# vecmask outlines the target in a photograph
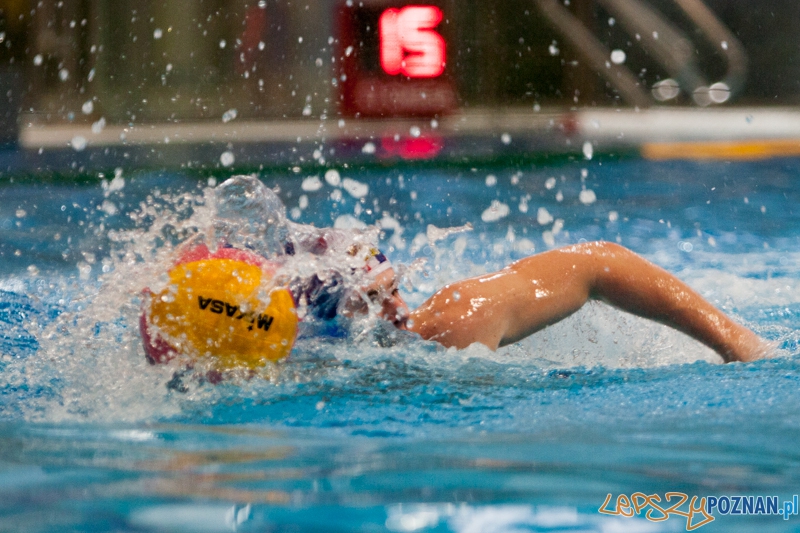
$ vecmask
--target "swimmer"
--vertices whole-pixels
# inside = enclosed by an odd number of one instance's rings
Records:
[[[415,310],[411,311],[398,293],[395,272],[390,269],[378,276],[367,293],[381,306],[381,316],[400,328],[419,334],[422,338],[460,349],[475,343],[483,344],[492,350],[518,341],[574,313],[590,300],[601,300],[627,312],[671,326],[715,350],[727,362],[756,360],[769,354],[771,347],[749,329],[735,322],[674,276],[622,246],[606,242],[592,242],[552,250],[517,261],[497,272],[452,283],[441,289]]]
[[[384,257],[380,271],[370,273],[373,281],[361,292],[380,308],[379,315],[399,328],[419,334],[423,339],[436,341],[446,347],[465,348],[474,343],[480,343],[492,350],[514,343],[573,314],[589,300],[600,300],[622,310],[669,326],[690,336],[716,351],[727,362],[738,361],[747,362],[766,357],[773,348],[749,329],[737,323],[672,274],[619,245],[607,242],[593,242],[564,247],[534,255],[515,262],[500,271],[451,283],[440,290],[412,312],[399,293],[396,273]],[[349,313],[366,311],[366,302],[350,301],[345,308]]]
[[[315,256],[335,257],[339,270],[328,269],[286,280],[284,285],[310,318],[326,323],[343,316],[352,316],[377,309],[378,315],[399,329],[418,334],[421,338],[459,349],[478,343],[492,350],[514,343],[573,314],[589,300],[599,300],[630,313],[662,323],[686,334],[715,350],[726,362],[755,360],[769,355],[772,347],[750,330],[734,321],[673,275],[620,245],[606,242],[593,242],[564,247],[521,259],[496,272],[451,283],[438,291],[415,310],[411,311],[399,292],[397,274],[386,256],[367,243],[357,241],[345,230],[323,229],[292,223],[286,220],[283,205],[274,193],[254,177],[236,176],[217,187],[217,217],[215,235],[228,248],[257,250],[271,256],[271,260],[282,261],[291,256],[306,260]],[[151,354],[153,348],[142,323],[146,351]],[[354,278],[361,285],[355,289],[348,285]]]

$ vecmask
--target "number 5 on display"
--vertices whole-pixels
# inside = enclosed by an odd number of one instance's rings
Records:
[[[400,9],[394,8],[388,9],[381,14],[379,21],[380,59],[381,66],[388,75],[402,74],[411,78],[433,78],[442,74],[445,67],[445,39],[433,29],[442,21],[442,12],[438,7],[410,5]]]

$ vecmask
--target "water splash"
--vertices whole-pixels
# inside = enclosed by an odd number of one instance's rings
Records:
[[[7,201],[11,223],[44,244],[35,258],[20,257],[19,269],[0,278],[0,314],[3,384],[0,390],[0,417],[50,421],[258,420],[245,406],[286,405],[308,393],[315,401],[298,405],[297,421],[310,420],[320,402],[330,407],[332,398],[395,387],[401,397],[438,386],[453,405],[491,406],[508,390],[482,395],[481,378],[520,375],[551,387],[550,369],[570,367],[647,367],[697,361],[719,361],[716,355],[674,331],[618,312],[600,304],[589,305],[573,317],[518,344],[493,353],[479,347],[455,353],[387,329],[373,315],[353,322],[350,338],[301,339],[290,358],[254,377],[239,375],[220,387],[204,382],[200,374],[183,377],[184,394],[168,387],[180,365],[150,367],[145,360],[137,327],[142,287],[158,290],[169,283],[165,275],[180,245],[212,235],[261,250],[275,250],[287,231],[299,231],[284,215],[270,222],[257,209],[251,213],[253,190],[236,196],[242,203],[214,204],[214,186],[187,185],[185,178],[138,174],[55,195],[49,192],[32,201]],[[756,215],[733,221],[740,229],[727,234],[727,211],[704,211],[667,196],[658,196],[662,205],[656,213],[646,195],[627,189],[600,166],[593,166],[586,183],[560,181],[563,203],[553,198],[556,182],[550,169],[519,176],[514,180],[494,169],[496,202],[515,206],[523,197],[559,223],[546,232],[554,245],[586,239],[620,239],[689,282],[707,298],[782,347],[789,355],[800,353],[795,305],[800,256],[785,233],[774,236],[766,230],[779,216],[783,195],[763,197],[750,190]],[[550,244],[527,212],[509,212],[502,222],[480,220],[486,204],[484,174],[472,181],[454,174],[410,176],[400,170],[381,176],[327,174],[318,191],[302,191],[301,181],[268,177],[274,201],[292,206],[305,194],[300,222],[324,228],[344,219],[363,228],[360,239],[379,244],[403,270],[402,291],[412,306],[418,305],[436,290],[455,279],[484,274],[525,255],[518,243],[526,241],[539,250]],[[332,256],[300,255],[285,261],[286,274],[301,275],[341,266]],[[579,195],[597,174],[603,193],[590,205],[582,205]],[[441,184],[458,183],[449,190],[467,197],[460,202],[432,202]],[[370,186],[363,192],[335,196],[345,177]],[[729,190],[731,205],[743,210],[740,190]],[[682,186],[691,197],[699,194],[688,179]],[[398,413],[373,412],[372,423]],[[13,243],[17,234],[5,233],[3,243]],[[63,213],[71,222],[51,222]],[[481,365],[499,365],[488,375]],[[29,241],[19,240],[15,248],[24,249]],[[771,208],[760,214],[757,207],[768,204]],[[357,265],[347,265],[346,271],[358,272]],[[710,231],[717,247],[709,248]],[[714,180],[713,168],[703,167]]]

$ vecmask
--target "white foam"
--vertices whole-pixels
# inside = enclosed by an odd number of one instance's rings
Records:
[[[406,503],[387,507],[386,528],[393,532],[404,533],[434,529],[444,525],[449,530],[455,533],[499,533],[535,530],[562,530],[605,533],[621,533],[636,532],[649,533],[674,530],[674,526],[670,524],[652,522],[639,517],[627,518],[609,517],[596,513],[585,513],[572,506],[537,506],[521,504],[479,505],[442,503]]]

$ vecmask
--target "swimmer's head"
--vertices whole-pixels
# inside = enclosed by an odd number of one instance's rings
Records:
[[[345,312],[349,314],[367,313],[371,304],[375,306],[379,306],[378,313],[381,318],[393,323],[396,327],[404,329],[409,315],[409,309],[399,292],[397,275],[388,258],[375,247],[354,247],[349,250],[350,255],[362,258],[364,262],[363,271],[365,275],[365,284],[358,291],[354,291],[345,303]]]
[[[373,304],[380,305],[379,315],[384,319],[392,323],[397,327],[401,329],[405,329],[409,314],[409,308],[399,292],[397,276],[393,268],[389,267],[372,278],[373,282],[365,288],[365,294]]]
[[[363,268],[369,279],[376,279],[379,275],[388,270],[394,270],[389,260],[381,251],[373,247],[368,248],[363,257],[365,264]]]

